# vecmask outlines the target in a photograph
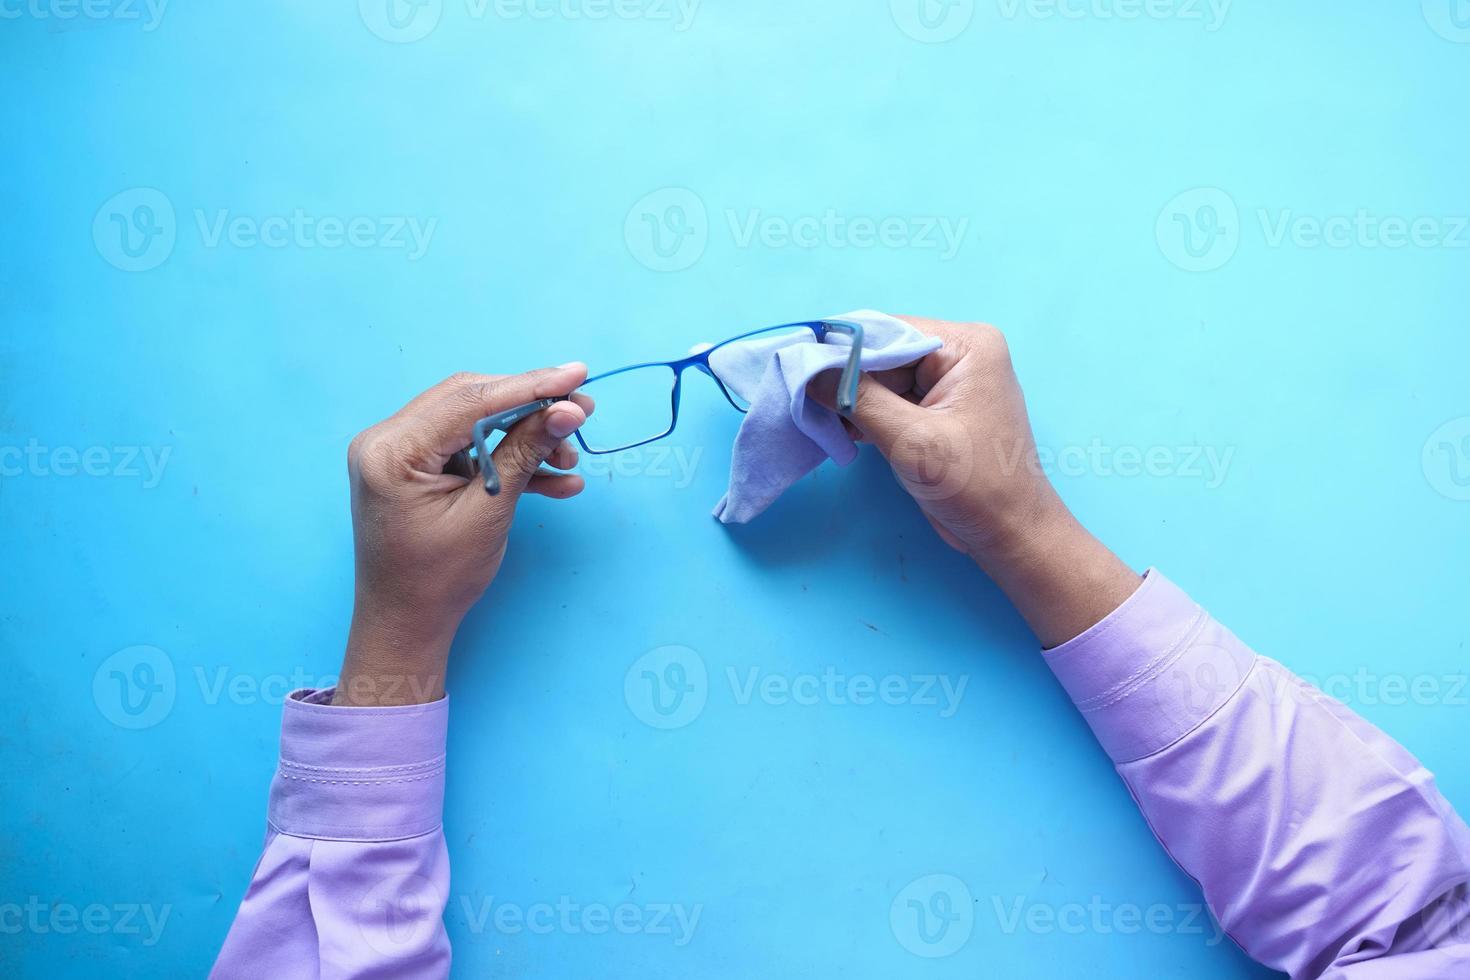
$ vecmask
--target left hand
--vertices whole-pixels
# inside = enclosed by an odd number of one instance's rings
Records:
[[[492,452],[503,492],[490,497],[479,480],[443,472],[450,457],[470,443],[472,426],[481,418],[541,398],[568,394],[586,380],[586,365],[575,363],[513,376],[457,374],[417,397],[397,414],[357,435],[348,450],[356,560],[355,606],[343,669],[333,703],[341,706],[424,703],[442,698],[449,649],[462,618],[490,584],[501,565],[516,504],[523,491],[558,498],[576,496],[584,487],[582,476],[541,470],[544,461],[563,471],[576,466],[578,454],[565,439],[584,423],[593,403],[583,394],[556,404],[519,422]]]

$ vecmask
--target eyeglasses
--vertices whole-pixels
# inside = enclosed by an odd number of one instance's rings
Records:
[[[861,325],[852,321],[824,320],[783,324],[741,334],[676,360],[632,365],[589,378],[578,390],[591,392],[599,409],[575,434],[582,450],[595,455],[614,453],[651,443],[672,434],[678,421],[684,370],[692,368],[712,379],[731,406],[745,414],[765,366],[778,350],[799,343],[827,341],[834,334],[845,340],[850,348],[836,394],[837,410],[848,416],[856,405],[863,332]],[[477,467],[488,494],[497,495],[502,485],[494,466],[488,441],[494,431],[505,431],[528,416],[569,398],[571,394],[534,401],[482,419],[473,428],[473,446],[457,455],[449,469],[461,472]]]

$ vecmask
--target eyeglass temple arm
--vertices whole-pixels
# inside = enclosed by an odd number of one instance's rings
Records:
[[[836,406],[841,415],[847,416],[851,414],[857,402],[861,371],[860,365],[863,337],[863,329],[860,324],[848,321],[821,321],[827,330],[846,334],[852,338],[851,347],[847,362],[842,372],[836,397]]]
[[[477,465],[486,493],[494,497],[501,492],[501,480],[493,462],[492,451],[487,441],[493,431],[506,431],[522,420],[558,402],[569,400],[571,395],[546,398],[517,406],[502,412],[480,419],[473,428],[473,446],[456,453],[446,468],[446,472],[474,472]]]

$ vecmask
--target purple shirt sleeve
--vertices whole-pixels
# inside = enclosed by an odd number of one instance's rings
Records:
[[[1299,978],[1398,980],[1470,977],[1470,831],[1436,789],[1431,774],[1391,739],[1278,664],[1255,654],[1158,573],[1150,572],[1128,602],[1084,634],[1045,654],[1052,668],[1106,749],[1161,844],[1200,887],[1224,930],[1255,959]],[[266,847],[214,969],[212,977],[442,977],[448,974],[451,953],[442,922],[450,875],[441,825],[447,702],[399,708],[335,708],[325,692],[296,692],[285,706],[280,765],[272,786]]]
[[[383,708],[331,707],[332,690],[295,692],[285,705],[279,765],[271,788],[265,848],[211,975],[216,978],[298,978],[445,977],[450,969],[450,945],[441,919],[449,888],[449,864],[441,826],[448,699],[425,705]]]
[[[1046,653],[1048,662],[1115,764],[1154,833],[1177,864],[1197,881],[1222,928],[1254,959],[1302,979],[1470,978],[1470,830],[1436,789],[1432,775],[1393,740],[1274,661],[1256,655],[1160,574],[1151,571],[1135,594],[1114,613],[1080,636]]]

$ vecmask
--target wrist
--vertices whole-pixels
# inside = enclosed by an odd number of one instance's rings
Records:
[[[1044,648],[1052,648],[1084,632],[1118,608],[1137,588],[1142,579],[1080,524],[1048,484],[1028,509],[1009,522],[984,550],[972,552],[972,558],[1003,590],[1029,624]]]
[[[342,670],[332,704],[343,706],[383,706],[428,703],[443,698],[448,656],[460,617],[432,617],[415,610],[401,608],[391,601],[379,602],[360,594],[355,605]]]
[[[993,577],[1006,574],[1008,570],[1034,564],[1063,545],[1065,540],[1080,527],[1049,483],[1044,482],[991,514],[983,521],[985,532],[966,550],[970,557],[985,571]]]

